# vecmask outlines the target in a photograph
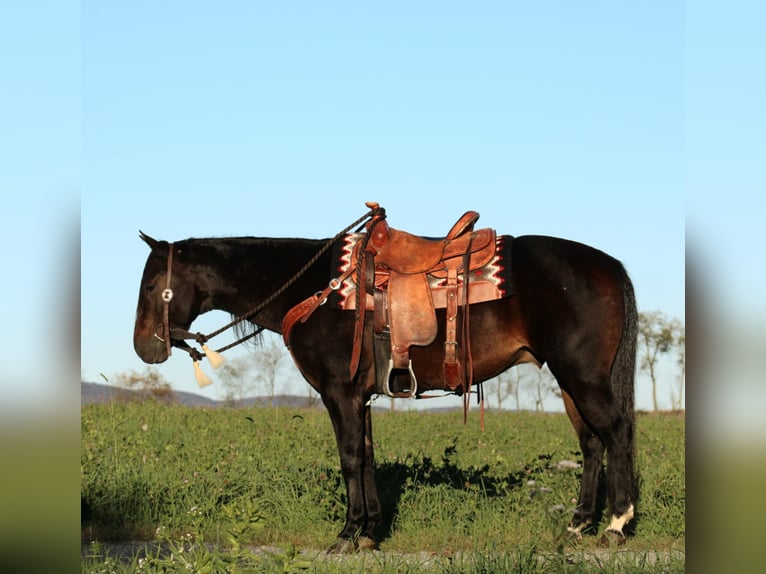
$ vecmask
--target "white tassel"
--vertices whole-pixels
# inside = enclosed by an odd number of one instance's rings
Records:
[[[195,378],[200,388],[203,388],[213,383],[202,370],[199,365],[199,361],[193,361],[193,363],[195,374]]]
[[[225,362],[225,358],[221,354],[209,349],[207,345],[203,343],[202,349],[208,359],[212,368],[215,369],[219,368]]]

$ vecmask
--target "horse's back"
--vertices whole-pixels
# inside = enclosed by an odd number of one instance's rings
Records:
[[[626,273],[621,262],[604,252],[588,245],[567,239],[537,235],[527,235],[514,238],[512,248],[512,272],[515,287],[533,286],[551,293],[572,295],[572,291],[584,294],[586,292],[603,294],[603,290],[609,288],[613,285],[620,286],[625,279]]]
[[[555,263],[557,266],[569,264],[581,270],[584,266],[606,270],[610,268],[621,273],[622,263],[610,255],[590,245],[567,239],[542,235],[523,235],[513,238],[512,256],[514,262],[524,261],[528,265],[539,265],[545,268]]]

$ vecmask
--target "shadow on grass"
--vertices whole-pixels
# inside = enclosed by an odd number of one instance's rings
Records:
[[[543,475],[549,468],[552,455],[542,454],[518,471],[499,476],[493,472],[489,465],[462,467],[454,460],[457,439],[454,439],[451,445],[446,448],[439,462],[430,457],[408,457],[402,461],[389,461],[377,464],[375,473],[379,496],[383,510],[383,518],[378,530],[379,541],[391,537],[397,519],[400,500],[406,489],[418,486],[431,486],[446,485],[457,490],[477,490],[488,498],[505,496],[515,489],[528,489],[528,481]]]
[[[97,539],[104,541],[139,540],[151,540],[154,534],[151,518],[147,516],[145,500],[149,499],[152,495],[150,487],[143,482],[134,481],[127,485],[113,488],[91,489],[81,493],[81,537],[84,542]]]

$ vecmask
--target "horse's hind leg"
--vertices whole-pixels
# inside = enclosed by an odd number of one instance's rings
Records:
[[[600,438],[593,432],[583,420],[570,395],[562,388],[562,396],[564,400],[565,408],[578,436],[580,446],[583,457],[583,471],[578,502],[569,531],[579,537],[584,529],[593,524],[597,502],[599,477],[603,462],[604,445]]]
[[[623,527],[634,518],[635,494],[633,458],[633,443],[634,421],[627,413],[623,413],[618,407],[615,398],[605,382],[601,383],[581,383],[575,387],[568,387],[569,399],[577,405],[577,411],[583,422],[600,440],[607,449],[607,493],[609,506],[612,516],[607,531],[623,536]],[[585,491],[588,478],[584,471],[583,480],[583,488]],[[596,442],[592,439],[584,441],[588,447]],[[584,451],[585,460],[587,469],[587,456]]]

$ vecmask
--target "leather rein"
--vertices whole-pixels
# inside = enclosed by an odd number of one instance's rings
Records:
[[[211,339],[257,314],[271,304],[301,277],[339,239],[355,227],[359,226],[357,231],[361,230],[367,220],[377,217],[386,212],[382,208],[375,206],[371,210],[328,240],[309,261],[278,289],[262,302],[222,327],[206,335],[199,332],[195,333],[179,328],[171,328],[169,318],[169,307],[174,295],[171,286],[171,280],[173,260],[173,242],[169,243],[166,280],[166,285],[161,294],[163,305],[163,323],[156,325],[154,336],[159,340],[164,342],[169,357],[173,346],[186,351],[194,361],[198,361],[206,355],[188,344],[185,340],[193,340],[206,350],[206,342]],[[253,332],[225,346],[214,351],[220,353],[240,344],[261,333],[266,328],[259,326]],[[341,281],[334,277],[330,282],[330,289],[339,289]],[[162,336],[158,333],[162,328]]]

